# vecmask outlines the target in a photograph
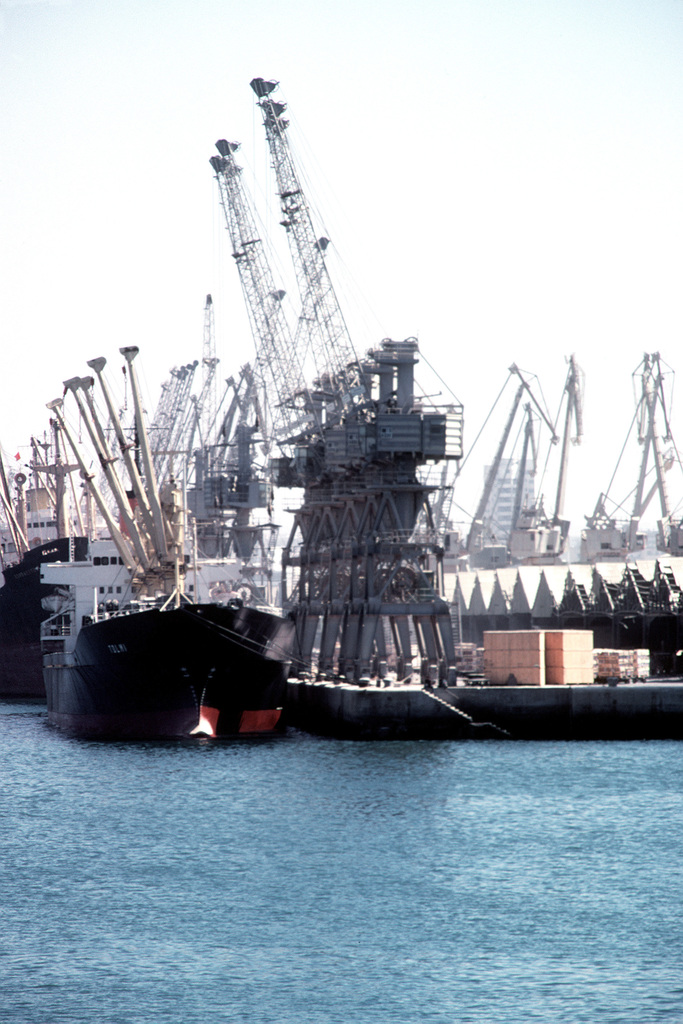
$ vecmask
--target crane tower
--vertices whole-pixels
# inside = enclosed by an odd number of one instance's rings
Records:
[[[289,146],[283,105],[271,97],[278,83],[256,78],[251,83],[261,108],[301,299],[301,315],[293,346],[284,329],[267,335],[268,350],[275,359],[288,361],[294,352],[297,368],[303,366],[312,350],[315,378],[298,389],[304,395],[310,421],[273,462],[273,483],[280,487],[303,486],[303,497],[282,555],[282,604],[296,622],[296,671],[355,682],[417,675],[426,682],[447,682],[455,673],[455,655],[449,607],[443,596],[443,554],[430,506],[431,488],[419,478],[423,465],[462,457],[462,406],[443,409],[421,403],[415,396],[414,368],[418,360],[418,341],[385,339],[358,359],[325,264],[326,240],[317,237]],[[220,158],[213,159],[235,245],[235,260],[242,276],[253,252],[262,257],[262,247],[245,214],[244,197],[234,165],[234,145],[219,144]],[[254,324],[272,290],[266,266],[261,262],[258,279],[250,277],[243,289]],[[282,403],[284,388],[264,399]]]

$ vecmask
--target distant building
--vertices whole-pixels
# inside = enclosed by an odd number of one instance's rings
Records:
[[[513,512],[519,467],[519,459],[504,459],[501,463],[496,481],[484,514],[484,534],[488,541],[506,542],[513,526]],[[524,475],[521,507],[531,507],[534,502],[534,477],[528,466]],[[484,480],[488,476],[491,467],[487,465],[484,469]]]

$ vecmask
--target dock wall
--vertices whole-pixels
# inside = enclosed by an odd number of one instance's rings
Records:
[[[354,739],[435,739],[504,738],[530,740],[618,740],[683,739],[683,682],[567,686],[460,686],[427,690],[417,685],[361,688],[346,684],[320,683],[293,680],[288,683],[287,724],[315,734]]]

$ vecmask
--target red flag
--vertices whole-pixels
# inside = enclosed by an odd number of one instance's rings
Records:
[[[19,453],[16,453],[14,457],[15,459],[15,460],[19,461],[21,457]]]

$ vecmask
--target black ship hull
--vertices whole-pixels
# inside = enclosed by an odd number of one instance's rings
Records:
[[[54,594],[55,588],[40,582],[40,567],[44,564],[84,558],[87,545],[86,538],[60,538],[32,549],[15,565],[4,567],[4,584],[0,589],[0,697],[38,697],[45,699],[40,641],[40,625],[51,613],[43,605],[44,600]]]
[[[291,647],[293,640],[293,622],[253,608],[203,604],[162,611],[156,608],[112,617],[81,628],[72,654],[60,650],[58,640],[53,651],[44,655],[44,671],[49,723],[77,736],[108,739],[159,739],[203,735],[219,737],[269,735],[281,730]]]

